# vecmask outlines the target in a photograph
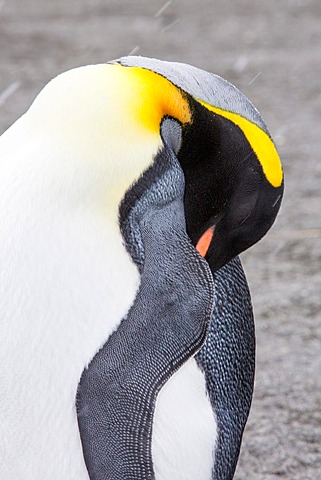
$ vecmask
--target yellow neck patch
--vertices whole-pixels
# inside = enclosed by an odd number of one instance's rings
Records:
[[[282,184],[283,174],[280,159],[274,144],[268,135],[260,127],[241,116],[235,113],[230,112],[208,104],[198,99],[196,100],[209,110],[231,121],[240,128],[250,144],[260,163],[267,179],[273,187],[278,187]]]
[[[175,86],[168,80],[160,75],[152,71],[138,67],[126,67],[114,63],[113,67],[118,68],[120,76],[124,75],[127,90],[126,95],[130,103],[128,106],[131,112],[139,123],[143,124],[145,128],[154,132],[159,132],[160,124],[163,117],[167,115],[175,118],[183,124],[191,122],[191,114],[188,102],[184,97],[181,90]]]

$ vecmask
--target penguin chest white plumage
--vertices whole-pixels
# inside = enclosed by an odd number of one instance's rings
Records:
[[[77,202],[77,192],[55,190],[55,186],[48,190],[39,171],[41,160],[45,169],[50,171],[51,153],[43,151],[43,159],[32,150],[32,146],[25,145],[38,170],[38,177],[31,162],[24,162],[18,145],[13,155],[0,165],[1,203],[1,223],[2,227],[0,251],[1,301],[1,384],[2,396],[0,414],[1,418],[0,475],[2,479],[48,479],[88,480],[88,474],[84,463],[77,421],[75,399],[80,376],[97,351],[127,313],[134,299],[139,280],[138,272],[125,249],[117,223],[117,216],[112,217],[98,211],[91,205],[87,208]],[[39,192],[42,188],[43,194],[39,204]]]

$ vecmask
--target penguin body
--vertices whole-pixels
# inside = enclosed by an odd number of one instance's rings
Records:
[[[84,67],[64,73],[46,86],[27,113],[0,137],[1,238],[0,242],[1,326],[3,341],[0,351],[2,369],[0,421],[3,431],[0,449],[0,475],[3,480],[18,479],[118,480],[123,479],[221,480],[232,478],[251,399],[254,367],[254,336],[252,312],[246,284],[238,260],[230,260],[261,237],[274,221],[283,189],[282,170],[263,121],[247,100],[229,84],[203,71],[196,83],[198,69],[148,59],[129,57],[110,64]],[[194,247],[210,227],[215,231],[201,257]],[[213,92],[205,96],[212,77],[218,81],[217,102],[213,102]],[[253,179],[246,183],[241,172],[247,161]],[[263,142],[271,157],[265,157],[258,146]],[[234,134],[242,148],[232,144]],[[242,362],[233,362],[241,351]],[[213,136],[214,143],[205,144]]]

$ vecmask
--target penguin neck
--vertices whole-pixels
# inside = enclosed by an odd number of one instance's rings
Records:
[[[118,212],[120,203],[126,192],[131,186],[151,164],[161,144],[160,136],[153,136],[140,141],[126,136],[118,142],[113,138],[109,139],[107,134],[105,146],[99,145],[89,131],[77,143],[70,132],[62,135],[63,127],[58,133],[47,127],[38,132],[35,128],[35,124],[29,122],[29,111],[6,132],[2,135],[0,145],[1,162],[0,169],[10,177],[10,181],[3,181],[4,188],[14,188],[12,194],[21,200],[23,209],[28,203],[39,202],[40,210],[36,208],[34,213],[41,213],[41,208],[82,209],[86,210],[91,209],[118,223]]]

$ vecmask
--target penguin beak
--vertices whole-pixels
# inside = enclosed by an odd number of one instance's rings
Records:
[[[214,235],[214,226],[212,226],[206,230],[202,235],[197,242],[196,247],[197,251],[199,252],[202,257],[205,257],[208,251]]]

